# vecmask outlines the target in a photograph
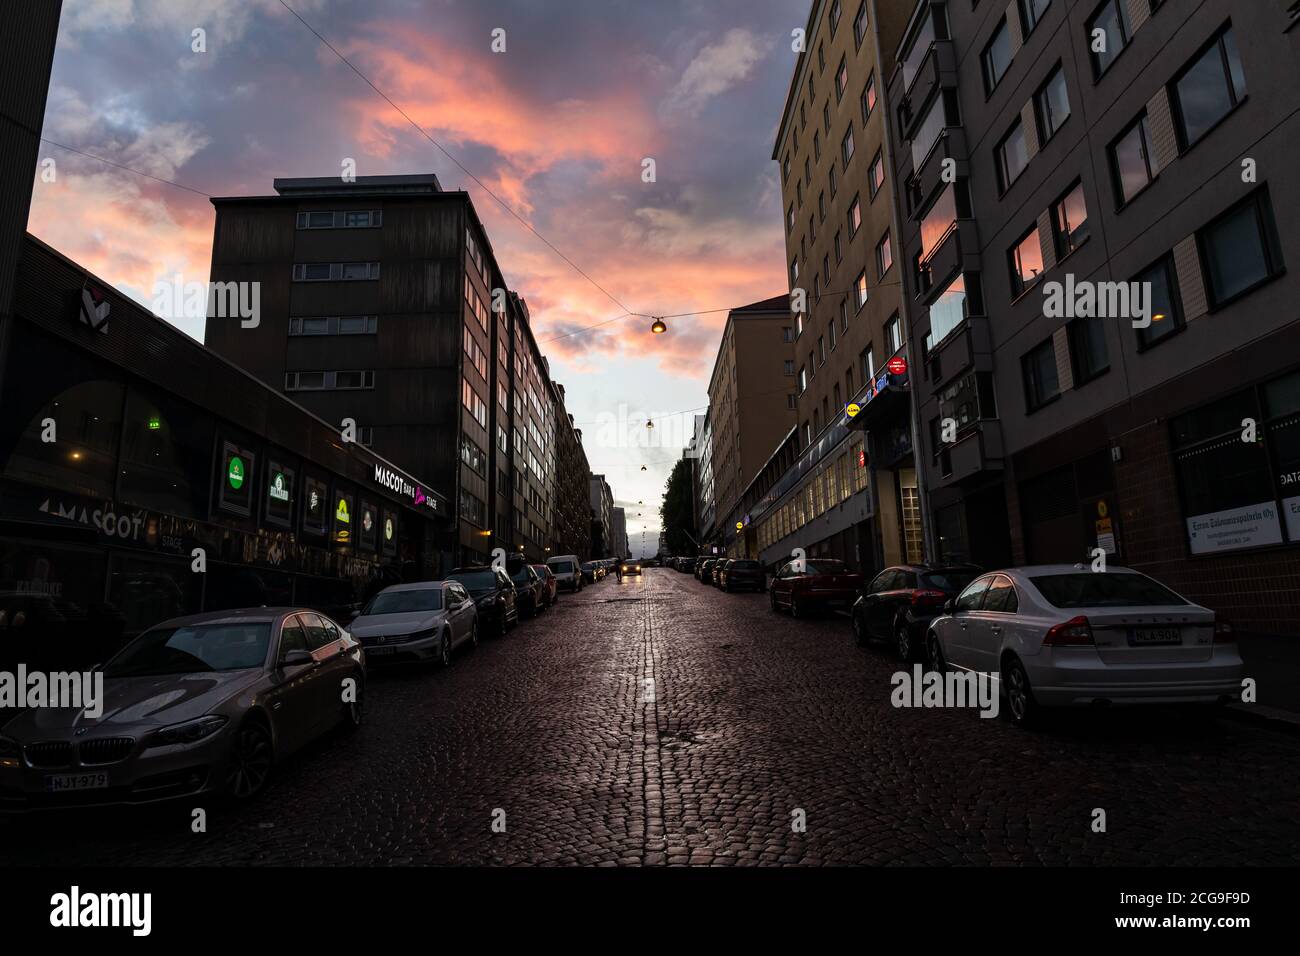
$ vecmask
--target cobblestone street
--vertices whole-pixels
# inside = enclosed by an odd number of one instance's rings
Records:
[[[1300,826],[1293,811],[1300,740],[1267,728],[1223,718],[1206,722],[1171,709],[1075,715],[1030,733],[970,711],[893,709],[889,677],[899,666],[884,648],[857,649],[843,617],[796,620],[772,614],[766,594],[723,594],[669,569],[651,569],[644,576],[605,580],[455,659],[450,670],[372,668],[365,725],[355,737],[330,739],[287,762],[261,799],[238,809],[210,808],[207,833],[191,833],[191,807],[69,814],[0,823],[1,856],[14,865],[336,864],[1277,864],[1297,862]],[[1091,832],[1093,808],[1106,810],[1107,832]],[[794,832],[798,810],[806,819],[806,832]]]

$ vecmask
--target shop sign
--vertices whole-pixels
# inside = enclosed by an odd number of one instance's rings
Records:
[[[411,504],[417,507],[425,507],[433,511],[437,512],[437,501],[426,494],[420,485],[414,483],[398,472],[377,462],[374,466],[374,479],[375,483],[397,494],[410,500]]]
[[[1206,554],[1269,546],[1282,543],[1282,534],[1276,502],[1270,501],[1186,518],[1190,547],[1192,554]]]

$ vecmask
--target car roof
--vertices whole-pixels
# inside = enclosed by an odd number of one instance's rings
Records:
[[[278,606],[220,610],[177,617],[162,622],[154,627],[174,627],[224,623],[271,623],[293,613],[322,613],[311,609],[302,607]]]
[[[425,581],[423,582],[412,582],[393,585],[384,588],[380,593],[404,592],[444,588],[449,582],[445,581]]]
[[[1079,563],[1077,564],[1048,564],[1032,565],[994,569],[990,571],[1015,572],[1025,576],[1081,573],[1086,572],[1091,573],[1089,564]],[[1107,565],[1106,573],[1124,573],[1139,574],[1134,569],[1118,565],[1111,566]]]
[[[489,565],[472,565],[454,568],[448,576],[457,574],[487,571],[492,572],[494,569]]]

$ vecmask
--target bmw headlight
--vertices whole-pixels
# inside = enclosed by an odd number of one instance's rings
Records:
[[[16,759],[20,754],[20,745],[15,741],[9,738],[4,737],[0,737],[0,761],[8,759]]]
[[[226,717],[218,715],[209,715],[200,718],[166,727],[154,733],[148,740],[148,746],[163,746],[194,743],[210,736],[218,731],[228,722]]]

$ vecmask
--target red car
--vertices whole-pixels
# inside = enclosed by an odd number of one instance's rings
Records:
[[[531,567],[543,581],[543,593],[542,606],[549,607],[556,603],[558,596],[558,581],[552,569],[547,564],[535,564]]]
[[[849,569],[845,563],[836,559],[815,558],[791,561],[781,566],[769,587],[770,602],[773,611],[788,609],[793,617],[803,617],[814,611],[834,607],[847,609],[854,603],[863,586],[863,576]]]

